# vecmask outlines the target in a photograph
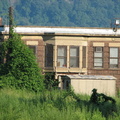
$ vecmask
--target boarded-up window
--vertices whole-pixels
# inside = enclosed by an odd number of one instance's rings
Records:
[[[70,49],[70,67],[79,67],[79,47],[75,46],[71,46]]]
[[[118,68],[118,48],[111,47],[110,50],[110,68]]]
[[[94,47],[94,67],[97,68],[102,68],[103,66],[103,47]]]
[[[58,46],[57,53],[57,66],[60,67],[67,67],[67,47],[65,46]]]
[[[86,68],[86,46],[83,46],[82,53],[82,67],[85,68]]]
[[[53,67],[53,45],[51,44],[46,44],[45,49],[45,67]]]

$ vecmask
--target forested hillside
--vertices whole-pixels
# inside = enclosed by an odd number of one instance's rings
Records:
[[[111,21],[114,18],[120,18],[120,0],[11,0],[11,3],[10,0],[0,0],[0,15],[3,19],[3,22],[4,24],[8,24],[8,7],[12,5],[13,7],[14,5],[14,14],[16,25],[28,25],[47,26],[65,26],[84,27],[110,27]]]

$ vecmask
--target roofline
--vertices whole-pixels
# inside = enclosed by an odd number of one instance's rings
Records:
[[[18,26],[14,28],[19,31],[16,31],[17,33],[21,35],[36,36],[47,36],[45,35],[50,36],[76,36],[80,37],[78,36],[89,37],[120,37],[120,28],[117,28],[117,32],[112,28],[105,28],[89,27],[67,27],[51,26]],[[1,31],[0,34],[7,35],[9,34],[9,26],[0,26],[1,27]],[[29,29],[31,29],[35,32],[33,32]],[[28,31],[24,31],[24,29],[26,30]],[[23,31],[22,29],[23,27]],[[38,27],[38,31],[37,29]]]
[[[115,38],[113,37],[120,38],[120,33],[119,35],[115,34],[116,35],[110,34],[78,34],[64,33],[53,33],[55,34],[47,33],[49,34],[41,33],[18,33],[19,35],[30,36],[70,36],[83,37],[110,37]],[[0,32],[0,35],[9,35],[9,32]]]
[[[62,26],[22,26],[18,25],[13,27],[17,28],[15,27],[22,27],[20,28],[24,27],[28,28],[26,27],[37,28],[65,28],[78,29],[112,29],[112,27],[76,27],[70,26],[72,27]],[[9,27],[9,25],[1,25],[0,27]],[[119,28],[118,27],[118,29],[119,29]]]

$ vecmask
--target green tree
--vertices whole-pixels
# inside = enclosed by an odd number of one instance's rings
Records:
[[[4,58],[4,63],[0,65],[0,87],[2,87],[6,86],[18,88],[22,89],[23,88],[37,92],[38,91],[40,91],[44,89],[44,85],[43,80],[44,82],[44,77],[41,73],[41,69],[39,68],[34,55],[27,45],[26,46],[22,40],[21,41],[21,36],[14,32],[13,29],[14,28],[11,28],[10,32],[10,36],[9,39],[3,42],[1,48],[1,57],[2,61]]]

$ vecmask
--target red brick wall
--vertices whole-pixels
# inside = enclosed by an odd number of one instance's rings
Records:
[[[43,69],[44,65],[44,41],[41,39],[24,39],[25,43],[28,41],[38,41],[37,49],[36,54],[37,52],[36,58],[37,56],[37,61],[40,67]]]
[[[115,68],[113,69],[109,68],[109,42],[105,42],[104,51],[103,57],[104,56],[103,60],[104,58],[103,62],[104,60],[103,64],[103,68],[94,68],[93,63],[94,62],[93,57],[93,43],[91,40],[88,44],[88,51],[89,49],[88,54],[88,74],[91,75],[111,75],[117,78],[116,83],[116,87],[119,88],[120,88],[120,58],[119,60],[119,68]],[[119,55],[120,53],[120,47],[119,49]],[[120,55],[118,56],[120,57]]]

